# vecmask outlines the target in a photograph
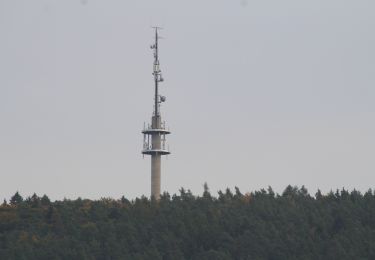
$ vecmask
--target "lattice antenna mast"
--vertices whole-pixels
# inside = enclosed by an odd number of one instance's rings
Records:
[[[159,55],[158,42],[160,38],[158,34],[158,30],[163,28],[157,27],[153,27],[155,30],[155,43],[150,47],[155,50],[154,51],[154,62],[153,71],[155,86],[155,95],[154,114],[156,116],[160,116],[160,107],[159,92],[158,87],[159,82],[163,82],[164,80],[161,73],[160,66]]]

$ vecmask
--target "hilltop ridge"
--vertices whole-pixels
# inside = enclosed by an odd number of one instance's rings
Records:
[[[197,196],[182,188],[180,194],[170,195],[164,192],[159,202],[143,197],[130,201],[123,197],[118,200],[106,198],[96,201],[84,199],[68,200],[51,202],[47,196],[39,197],[35,195],[24,200],[17,192],[8,203],[4,202],[0,207],[0,259],[135,259],[301,259],[375,259],[375,193],[371,190],[363,194],[355,190],[351,191],[343,190],[322,195],[319,191],[312,197],[304,187],[299,188],[288,186],[282,194],[277,194],[270,188],[245,194],[236,188],[234,192],[228,189],[213,197],[206,186],[203,195]]]

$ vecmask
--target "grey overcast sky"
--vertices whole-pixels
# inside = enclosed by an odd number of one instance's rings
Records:
[[[162,161],[162,189],[174,194],[182,186],[197,194],[201,194],[203,182],[207,182],[212,192],[236,185],[244,192],[272,186],[279,193],[288,185],[305,185],[312,194],[319,188],[324,192],[342,187],[364,191],[375,186],[375,0],[192,0],[186,1],[156,0],[0,0],[0,198],[8,198],[18,190],[23,196],[47,194],[51,199],[76,198],[125,197],[150,196],[150,159],[141,157],[143,121],[150,122],[153,96],[152,59],[152,25],[163,26],[160,56],[165,83],[161,87],[162,94],[168,97],[161,111],[172,132],[168,139],[173,154]]]

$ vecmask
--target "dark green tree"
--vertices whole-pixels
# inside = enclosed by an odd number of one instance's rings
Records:
[[[11,197],[10,202],[10,204],[13,205],[17,205],[22,203],[23,201],[23,199],[21,195],[20,195],[18,191]]]
[[[51,202],[48,196],[44,194],[40,200],[41,204],[41,205],[45,206],[49,206],[51,203]]]

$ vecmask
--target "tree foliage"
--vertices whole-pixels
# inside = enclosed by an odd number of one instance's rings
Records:
[[[281,195],[275,193],[272,188],[244,194],[236,187],[234,193],[229,189],[219,193],[217,197],[211,195],[206,183],[202,196],[195,196],[188,190],[181,188],[180,193],[171,196],[167,193],[163,194],[159,202],[143,197],[130,201],[123,197],[118,200],[106,198],[96,201],[82,199],[51,202],[46,195],[41,198],[34,194],[24,200],[18,192],[8,202],[0,205],[0,259],[49,259],[88,259],[136,259],[190,259],[194,260],[215,259],[341,259],[375,259],[375,195],[371,189],[364,194],[354,190],[350,192],[343,189],[324,195],[319,191],[312,197],[304,187],[299,188],[288,186]]]

